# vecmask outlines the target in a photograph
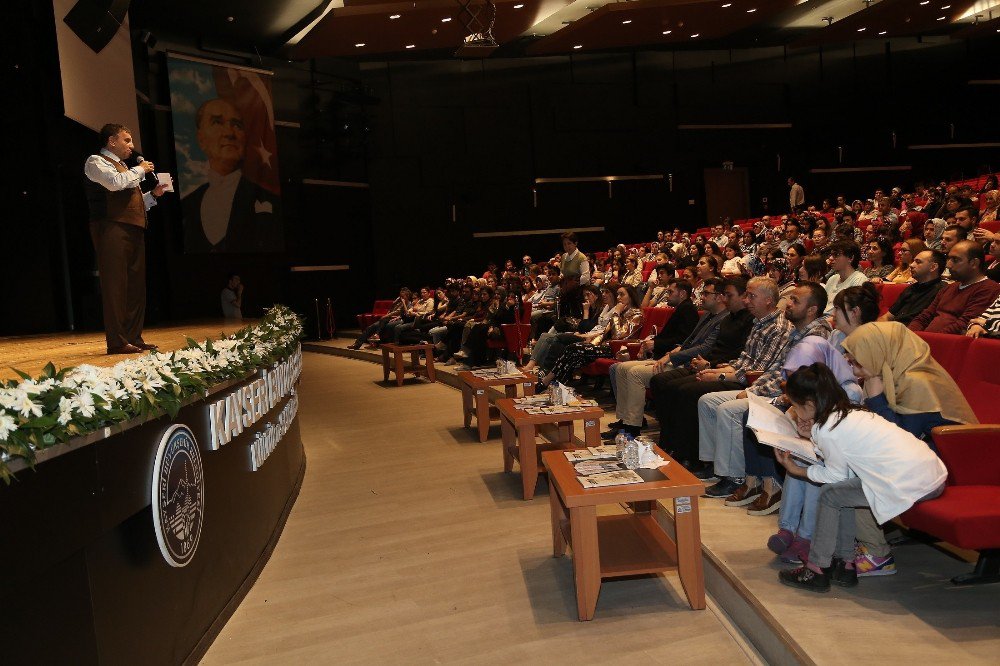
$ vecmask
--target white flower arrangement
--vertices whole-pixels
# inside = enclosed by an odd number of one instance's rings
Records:
[[[186,399],[196,395],[203,395],[208,388],[223,381],[243,377],[256,369],[288,356],[296,349],[303,332],[302,320],[286,307],[278,305],[268,311],[260,322],[242,329],[225,338],[200,344],[189,338],[185,348],[169,353],[152,353],[126,359],[111,367],[79,366],[58,370],[50,362],[37,379],[18,371],[22,379],[0,384],[0,477],[8,484],[13,476],[7,464],[12,458],[20,458],[33,465],[36,452],[110,425],[165,412],[175,417]]]

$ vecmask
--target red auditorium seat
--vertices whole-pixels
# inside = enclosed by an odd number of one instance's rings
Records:
[[[989,231],[995,233],[1000,231],[1000,220],[993,220],[982,223],[980,226]]]
[[[905,284],[885,283],[881,283],[876,286],[881,294],[880,305],[880,315],[886,313],[889,309],[895,303],[899,296],[909,285]]]
[[[358,314],[357,319],[361,330],[363,330],[380,319],[383,316],[388,313],[394,300],[375,300],[372,311],[373,312]]]
[[[962,335],[935,333],[921,331],[916,333],[929,345],[932,357],[946,370],[957,383],[973,339]]]
[[[953,360],[961,365],[956,381],[981,423],[992,425],[944,426],[933,429],[933,437],[939,454],[949,471],[948,485],[941,497],[916,505],[900,517],[907,527],[925,532],[961,548],[980,551],[974,572],[957,576],[951,580],[956,585],[995,582],[1000,581],[1000,424],[1000,408],[996,400],[1000,384],[1000,377],[995,369],[996,359],[1000,358],[1000,340],[982,339],[972,340],[964,336],[920,333],[921,337],[929,341],[935,358],[946,367]]]
[[[531,336],[530,331],[530,324],[521,322],[530,322],[530,317],[532,310],[532,304],[526,300],[522,304],[522,313],[515,324],[501,324],[502,340],[487,339],[487,348],[492,349],[505,349],[509,358],[518,362],[521,360],[521,353]]]

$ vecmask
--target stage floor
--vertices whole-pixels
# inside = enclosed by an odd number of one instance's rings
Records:
[[[105,336],[102,332],[64,333],[14,337],[0,337],[0,381],[18,377],[13,368],[37,377],[48,362],[53,362],[57,368],[87,364],[98,366],[111,366],[130,356],[127,355],[107,355]],[[253,322],[217,319],[150,328],[143,331],[143,338],[147,343],[159,345],[159,351],[168,352],[185,347],[187,336],[196,340],[216,339],[230,334]]]

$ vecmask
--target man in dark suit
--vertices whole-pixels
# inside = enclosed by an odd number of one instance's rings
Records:
[[[182,199],[186,251],[190,253],[217,252],[273,252],[283,250],[283,239],[280,221],[280,199],[243,176],[242,169],[246,147],[246,134],[241,113],[233,104],[223,99],[214,99],[203,103],[197,112],[197,140],[209,163],[207,182]]]

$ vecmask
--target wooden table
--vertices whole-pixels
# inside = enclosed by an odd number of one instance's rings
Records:
[[[457,375],[461,381],[464,427],[469,428],[474,414],[476,417],[480,442],[486,441],[491,421],[495,415],[499,419],[498,411],[490,409],[490,388],[504,386],[505,395],[509,398],[517,397],[517,386],[522,386],[524,396],[534,395],[534,379],[526,375],[508,378],[481,378],[468,371],[460,371]]]
[[[585,490],[578,481],[574,468],[561,451],[548,451],[541,456],[548,471],[553,557],[565,555],[567,544],[573,549],[573,562],[579,621],[593,619],[603,579],[676,570],[692,610],[705,609],[704,571],[702,566],[698,498],[704,491],[704,484],[655,446],[654,451],[670,463],[658,470],[637,470],[647,481],[643,483]],[[671,539],[653,514],[657,500],[673,499],[673,522],[676,539]],[[597,505],[631,503],[633,514],[596,516]],[[664,514],[663,519],[669,520],[669,514]]]
[[[385,343],[381,345],[384,380],[389,381],[390,370],[395,372],[397,386],[402,386],[406,372],[417,376],[424,375],[432,382],[436,380],[433,351],[435,345],[428,343],[407,345],[391,343]],[[421,365],[419,357],[421,352],[425,354],[426,365]],[[405,364],[405,353],[410,353],[411,361],[409,365]],[[390,363],[390,352],[393,356]]]
[[[522,476],[523,500],[533,499],[541,464],[539,455],[542,451],[555,448],[559,449],[576,448],[573,439],[575,421],[582,420],[584,425],[584,440],[586,446],[600,446],[600,420],[604,413],[603,408],[596,406],[569,413],[548,415],[532,415],[516,408],[512,398],[503,398],[495,401],[500,415],[504,471],[512,472],[514,459],[519,461]],[[540,443],[536,441],[537,434],[541,434],[549,441]]]

